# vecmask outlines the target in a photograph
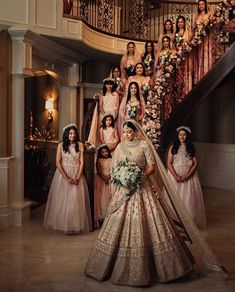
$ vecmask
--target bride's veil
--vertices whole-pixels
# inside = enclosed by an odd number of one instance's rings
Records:
[[[161,202],[161,194],[164,187],[167,192],[170,201],[180,223],[179,225],[183,228],[186,234],[190,241],[194,246],[201,258],[205,265],[210,269],[214,271],[221,271],[226,272],[225,268],[221,265],[215,255],[206,242],[202,236],[201,232],[199,230],[189,215],[177,193],[175,188],[170,179],[167,173],[167,171],[155,149],[153,145],[146,134],[141,126],[134,120],[127,120],[132,123],[142,135],[150,148],[151,148],[156,162],[157,167],[155,173],[151,177],[151,181],[159,196]]]

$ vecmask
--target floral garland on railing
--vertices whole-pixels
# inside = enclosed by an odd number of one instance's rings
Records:
[[[182,43],[182,47],[180,49],[180,53],[178,56],[174,56],[171,54],[166,54],[163,58],[159,75],[156,80],[155,84],[147,97],[146,101],[145,114],[143,120],[143,126],[148,136],[154,145],[157,150],[160,146],[161,128],[161,110],[164,97],[169,93],[170,82],[174,76],[176,69],[180,64],[189,54],[193,47],[197,46],[202,43],[203,39],[207,34],[207,31],[213,27],[217,27],[217,29],[221,29],[223,26],[229,22],[229,13],[233,6],[235,6],[235,0],[225,0],[214,7],[214,12],[209,19],[208,23],[204,24],[202,23],[197,24],[193,32],[193,36],[189,42]]]
[[[176,55],[169,53],[165,53],[161,58],[161,63],[162,65],[159,76],[157,78],[155,84],[153,88],[149,93],[146,98],[145,114],[143,120],[143,126],[145,131],[152,142],[157,149],[161,145],[159,145],[161,133],[161,113],[162,101],[165,96],[169,91],[170,89],[169,87],[170,79],[174,74],[176,69],[182,60]]]

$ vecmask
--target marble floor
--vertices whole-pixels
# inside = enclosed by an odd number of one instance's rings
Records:
[[[221,273],[215,273],[209,272],[202,267],[196,265],[193,273],[186,280],[165,284],[160,284],[150,287],[142,288],[138,288],[115,286],[108,281],[101,283],[89,278],[84,275],[84,267],[91,249],[98,235],[97,231],[86,235],[74,236],[67,236],[60,234],[50,234],[44,231],[42,226],[43,208],[34,209],[31,213],[31,220],[22,227],[12,227],[8,229],[0,230],[0,292],[12,291],[33,292],[39,291],[52,292],[76,292],[100,292],[137,291],[141,292],[148,291],[176,292],[193,291],[217,292],[222,291],[235,291],[235,192],[232,192],[208,188],[204,188],[204,193],[208,225],[205,235],[208,242],[216,253],[218,257],[229,272],[229,276],[226,280],[221,277]]]

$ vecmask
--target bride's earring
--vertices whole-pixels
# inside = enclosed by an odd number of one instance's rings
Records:
[[[134,141],[138,141],[140,139],[139,132],[137,132],[135,137],[134,140]]]

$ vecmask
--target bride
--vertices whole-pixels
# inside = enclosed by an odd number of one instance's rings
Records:
[[[106,218],[103,224],[94,248],[88,260],[86,268],[86,274],[100,282],[110,278],[112,284],[134,286],[144,286],[159,282],[167,282],[184,276],[192,271],[194,260],[188,248],[183,240],[182,234],[195,244],[197,250],[210,269],[217,271],[225,271],[219,263],[203,239],[181,203],[174,191],[161,162],[150,142],[137,122],[129,120],[124,123],[123,130],[125,141],[120,143],[113,154],[112,163],[113,170],[117,169],[121,162],[125,161],[137,166],[142,171],[144,179],[139,188],[131,192],[125,187],[116,186],[114,178],[110,188],[112,197]],[[171,196],[179,221],[176,225],[169,215],[170,210],[159,196],[161,192],[159,185],[159,176]],[[138,130],[147,140],[138,140]],[[154,178],[158,170],[158,185]],[[179,226],[184,227],[180,232]],[[112,171],[113,178],[116,171]]]

